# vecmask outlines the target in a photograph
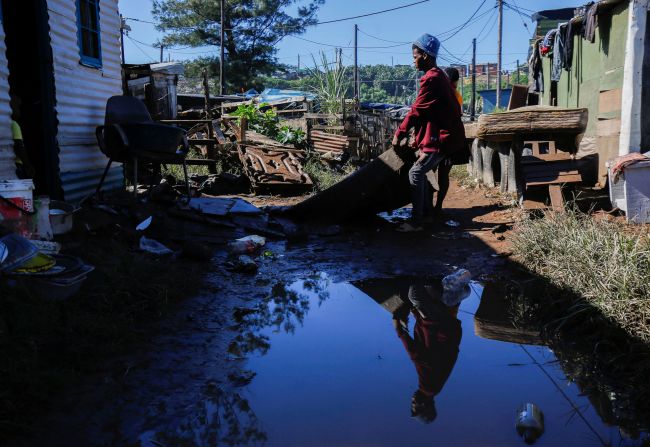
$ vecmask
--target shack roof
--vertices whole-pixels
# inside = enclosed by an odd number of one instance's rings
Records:
[[[542,20],[568,20],[574,17],[575,8],[571,7],[569,8],[563,8],[559,9],[538,11],[531,16],[531,20],[535,22]]]

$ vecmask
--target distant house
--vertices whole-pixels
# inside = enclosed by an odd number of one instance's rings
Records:
[[[0,55],[0,179],[15,178],[13,145],[10,126],[12,112],[17,116],[31,159],[37,170],[35,181],[39,193],[74,201],[91,191],[99,178],[106,160],[98,148],[95,138],[95,127],[103,123],[106,99],[122,92],[120,40],[120,19],[117,0],[1,0]],[[118,165],[108,174],[109,185],[122,185],[122,170]],[[20,101],[13,101],[14,111],[10,104],[10,96]]]
[[[573,51],[570,70],[562,69],[559,81],[551,81],[552,61],[551,57],[542,57],[544,88],[541,97],[541,104],[565,107],[583,107],[589,109],[589,119],[586,131],[579,144],[578,158],[594,160],[595,183],[604,185],[606,181],[606,162],[613,157],[631,152],[646,151],[650,149],[650,77],[650,60],[646,55],[650,50],[650,42],[647,36],[648,0],[602,0],[596,2],[597,18],[594,42],[587,40],[580,33],[572,36]],[[538,38],[558,23],[571,23],[573,29],[581,30],[585,20],[585,9],[579,9],[567,16],[568,11],[564,9],[556,11],[543,11],[534,15],[538,22]]]

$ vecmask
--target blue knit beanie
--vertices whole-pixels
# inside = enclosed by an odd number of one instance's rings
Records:
[[[425,33],[413,42],[413,45],[417,47],[429,55],[433,57],[437,57],[440,45],[440,41],[435,37],[429,34]]]

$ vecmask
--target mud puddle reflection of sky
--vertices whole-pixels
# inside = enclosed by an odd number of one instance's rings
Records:
[[[385,279],[355,283],[333,283],[323,274],[287,286],[277,285],[269,302],[243,319],[249,330],[240,335],[231,350],[235,355],[249,358],[247,365],[253,379],[241,390],[267,439],[265,446],[313,446],[354,445],[393,446],[405,445],[514,446],[524,445],[514,430],[516,410],[523,402],[534,402],[544,411],[546,431],[536,444],[540,446],[558,446],[639,445],[621,438],[617,427],[606,425],[584,394],[565,377],[552,351],[543,345],[538,330],[509,325],[503,309],[503,298],[498,291],[472,283],[472,291],[456,311],[449,312],[438,306],[431,309],[442,323],[434,332],[438,344],[428,362],[417,363],[422,354],[413,348],[415,319],[412,313],[408,319],[408,337],[394,327],[391,312],[400,300],[407,301],[414,284],[421,288],[426,299],[435,300],[441,295],[438,281],[413,281],[409,278]],[[414,418],[413,397],[424,390],[427,396],[433,394],[433,406]]]

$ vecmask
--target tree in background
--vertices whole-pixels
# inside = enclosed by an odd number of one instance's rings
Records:
[[[226,61],[225,65],[227,92],[238,92],[260,86],[255,84],[258,76],[272,74],[279,66],[275,55],[277,51],[276,44],[289,34],[303,34],[307,26],[317,23],[316,13],[325,0],[310,0],[306,2],[299,0],[227,0],[225,4],[224,23]],[[166,45],[211,46],[220,46],[221,25],[220,1],[212,0],[154,0],[152,13],[158,24],[157,28],[166,34],[161,43]],[[200,63],[209,70],[211,77],[219,75],[219,57],[200,58],[194,63]],[[288,8],[296,11],[294,15],[287,13]]]

